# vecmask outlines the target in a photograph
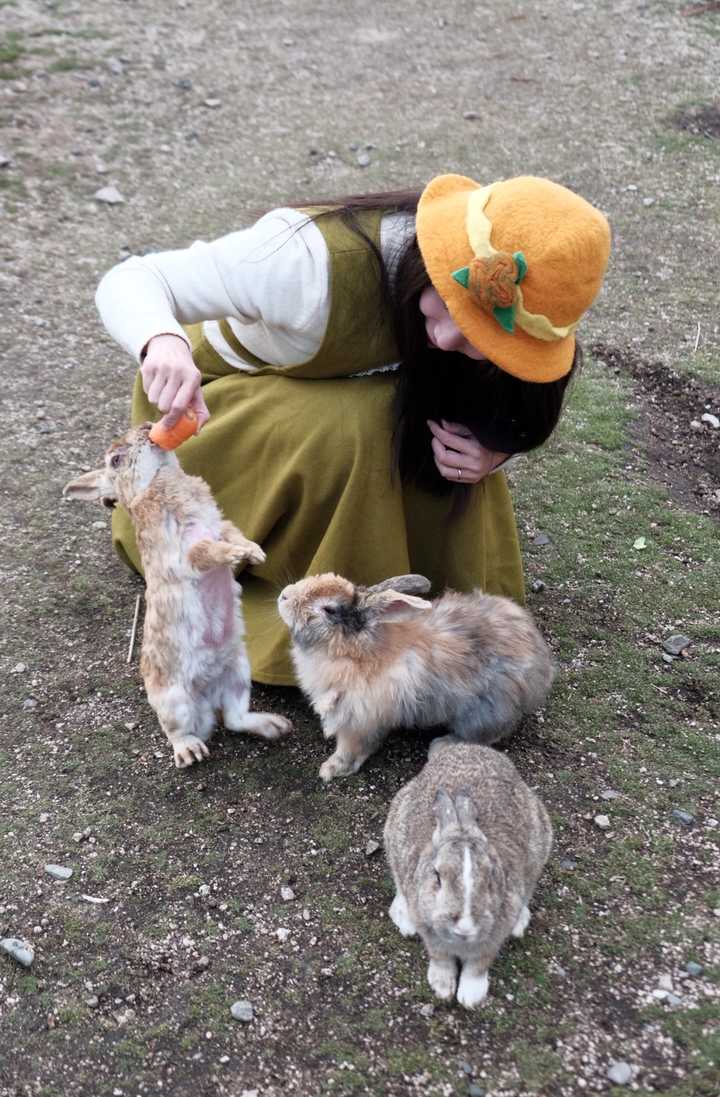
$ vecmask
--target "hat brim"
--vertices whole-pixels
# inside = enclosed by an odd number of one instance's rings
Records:
[[[461,332],[471,344],[498,367],[522,380],[540,383],[554,381],[570,372],[575,352],[575,335],[547,342],[529,335],[516,325],[513,333],[506,332],[494,317],[485,313],[473,300],[466,289],[452,278],[452,272],[468,265],[474,256],[468,240],[466,228],[467,201],[471,191],[478,189],[479,183],[465,176],[450,174],[434,178],[423,191],[418,204],[416,226],[418,243],[429,277]]]

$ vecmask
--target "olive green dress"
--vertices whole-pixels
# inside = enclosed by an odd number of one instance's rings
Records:
[[[243,347],[226,321],[220,325],[224,338],[257,372],[246,374],[227,364],[203,335],[201,323],[187,327],[195,362],[203,376],[203,392],[211,417],[199,436],[186,442],[177,453],[185,470],[207,480],[223,513],[266,551],[266,563],[242,572],[243,606],[252,677],[259,682],[284,685],[295,684],[286,628],[276,612],[276,598],[284,585],[307,575],[333,571],[359,583],[372,583],[392,575],[415,572],[428,576],[436,593],[448,587],[463,591],[476,587],[523,601],[523,576],[513,509],[504,473],[494,473],[473,488],[470,504],[459,517],[449,519],[450,502],[411,485],[402,485],[391,471],[391,405],[396,377],[392,370],[357,377],[358,373],[391,364],[397,357],[387,316],[378,318],[376,269],[369,248],[333,216],[317,220],[329,249],[331,306],[326,334],[316,357],[298,366],[280,367],[265,364]],[[113,517],[113,544],[130,567],[142,570],[128,513],[118,506]],[[159,417],[147,401],[138,375],[133,396],[132,423]],[[379,239],[380,215],[366,215],[366,229]]]

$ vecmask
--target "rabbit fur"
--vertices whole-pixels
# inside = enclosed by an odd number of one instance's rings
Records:
[[[486,746],[451,743],[441,739],[433,742],[428,762],[418,776],[400,789],[391,803],[384,830],[384,847],[397,892],[388,914],[403,936],[421,935],[429,957],[427,979],[437,997],[444,999],[456,998],[466,1009],[478,1006],[488,994],[488,969],[507,937],[522,937],[530,919],[529,903],[552,846],[552,826],[542,802],[521,778],[509,758]]]
[[[65,497],[101,501],[106,505],[123,504],[133,521],[146,580],[146,609],[140,665],[149,702],[173,748],[175,765],[182,769],[209,755],[207,744],[220,710],[226,728],[274,740],[291,731],[291,723],[282,716],[249,711],[251,685],[239,596],[241,589],[233,575],[233,567],[264,562],[263,550],[223,517],[205,480],[183,473],[175,452],[163,450],[149,441],[150,422],[130,430],[107,449],[103,468],[86,473],[64,487]]]
[[[512,732],[523,716],[543,704],[555,674],[553,657],[527,611],[506,597],[449,591],[431,602],[417,595],[428,591],[431,583],[422,576],[399,576],[371,587],[356,586],[341,576],[329,573],[307,578],[283,588],[277,607],[291,634],[293,659],[299,683],[321,721],[325,738],[336,737],[336,752],[323,763],[319,774],[324,781],[356,772],[393,728],[446,725],[458,739],[491,744]]]

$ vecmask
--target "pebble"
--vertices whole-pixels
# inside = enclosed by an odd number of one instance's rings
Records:
[[[28,968],[32,965],[34,958],[34,949],[26,942],[16,938],[2,938],[0,941],[0,949],[23,966]]]
[[[23,710],[31,710],[37,708],[37,703],[36,699],[32,698],[27,698],[23,703]]]
[[[434,1015],[435,1009],[434,1005],[430,1004],[424,1004],[420,1009],[420,1013],[423,1017],[428,1018],[432,1017]]]
[[[472,1075],[474,1072],[473,1068],[471,1064],[467,1062],[462,1062],[460,1066],[461,1071],[467,1075]]]
[[[191,80],[188,78],[179,78],[175,83],[175,87],[183,91],[187,91],[192,90],[193,85]]]
[[[230,1012],[234,1019],[245,1023],[252,1022],[254,1015],[253,1005],[247,1000],[238,1000],[232,1004]]]
[[[27,668],[25,663],[19,662],[12,668],[11,673],[16,674],[20,674],[25,672]]]
[[[666,999],[667,1004],[672,1007],[676,1007],[682,1004],[682,998],[673,993],[668,992]]]
[[[609,828],[611,824],[608,815],[601,814],[594,817],[594,821],[595,825],[604,830]]]
[[[689,826],[693,824],[695,820],[693,815],[681,809],[674,808],[671,812],[671,816],[679,822],[683,823],[684,825]]]
[[[481,117],[478,111],[470,110],[463,112],[462,118],[466,120],[477,120]]]
[[[0,154],[0,168],[4,168],[10,166],[12,162],[10,158],[1,153]]]
[[[674,657],[663,651],[662,655],[662,659],[665,664],[672,665],[674,662]]]
[[[658,985],[659,987],[668,991],[673,991],[673,982],[671,974],[663,973],[658,978]]]
[[[121,204],[125,202],[124,198],[117,188],[110,184],[109,186],[103,187],[96,191],[93,197],[97,201],[105,204],[112,205]]]
[[[685,970],[688,974],[694,977],[702,975],[704,971],[703,965],[691,960],[686,963]]]
[[[107,529],[107,523],[101,520],[99,520],[92,523],[92,529]]]
[[[471,1083],[468,1088],[468,1097],[485,1097],[485,1091],[475,1083]]]
[[[573,858],[569,857],[563,857],[559,862],[559,867],[564,871],[573,871],[577,866],[577,862]]]
[[[362,151],[357,154],[356,161],[359,167],[364,168],[370,166],[370,157],[367,152]]]
[[[290,935],[290,930],[287,928],[279,928],[276,932],[276,937],[281,943],[285,943],[289,939]]]
[[[691,644],[691,639],[683,634],[674,634],[663,641],[662,645],[664,650],[671,655],[678,655]]]
[[[211,109],[215,109],[219,108],[221,104],[221,100],[216,98],[208,98],[203,101],[203,105]]]
[[[552,543],[550,537],[546,533],[542,532],[538,532],[535,536],[533,540],[533,544],[540,546],[544,546]]]
[[[610,801],[615,799],[619,797],[620,793],[618,791],[611,789],[606,789],[601,792],[600,795],[603,800]]]
[[[295,900],[296,897],[293,889],[288,886],[282,886],[280,891],[281,897],[284,902],[289,902]]]
[[[94,995],[89,997],[85,1001],[86,1007],[93,1009],[98,1007],[99,1003],[99,998]]]
[[[643,199],[643,206],[649,207],[655,204],[655,198],[651,197],[647,197]]]
[[[52,877],[57,880],[64,881],[70,879],[73,874],[73,869],[71,868],[55,864],[48,864],[44,866],[46,872]]]
[[[365,847],[365,855],[368,857],[372,856],[380,850],[381,846],[379,842],[375,840],[369,840]]]
[[[531,584],[531,589],[534,593],[538,593],[542,591],[547,587],[544,581],[540,579],[534,579]]]
[[[704,430],[702,424],[699,420],[692,420],[690,423],[690,429],[696,432]]]
[[[626,1085],[631,1081],[633,1073],[632,1069],[629,1064],[623,1061],[616,1061],[611,1063],[607,1072],[607,1076],[609,1080],[618,1085]]]
[[[124,1010],[115,1014],[114,1016],[116,1021],[119,1026],[125,1026],[136,1017],[136,1011],[129,1007]]]
[[[711,426],[712,429],[720,429],[720,419],[716,416],[712,414],[708,413],[704,413],[701,417],[701,421],[706,423]]]

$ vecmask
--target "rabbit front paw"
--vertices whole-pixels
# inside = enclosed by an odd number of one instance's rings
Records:
[[[395,897],[389,909],[389,916],[403,937],[410,937],[415,935],[417,931],[409,912],[406,900],[399,892]]]
[[[250,565],[260,564],[266,561],[266,555],[259,545],[249,540],[242,543],[235,542],[233,545],[234,549],[234,564],[237,565],[243,564]]]
[[[457,1000],[464,1007],[470,1009],[474,1008],[483,1002],[487,995],[489,984],[487,973],[478,974],[476,970],[468,969],[467,964],[461,973],[457,993]]]
[[[327,783],[337,777],[353,775],[361,766],[365,758],[348,757],[337,751],[320,766],[319,775],[323,782]]]
[[[172,743],[176,768],[187,768],[196,762],[200,762],[209,756],[209,750],[204,741],[193,735],[188,735],[175,739]]]
[[[427,974],[428,983],[436,996],[444,1000],[448,1000],[454,996],[457,983],[457,971],[455,959],[438,960],[434,959],[429,962]]]
[[[531,914],[529,908],[525,905],[522,909],[514,926],[511,932],[511,935],[516,938],[520,938],[523,936],[531,918]]]

